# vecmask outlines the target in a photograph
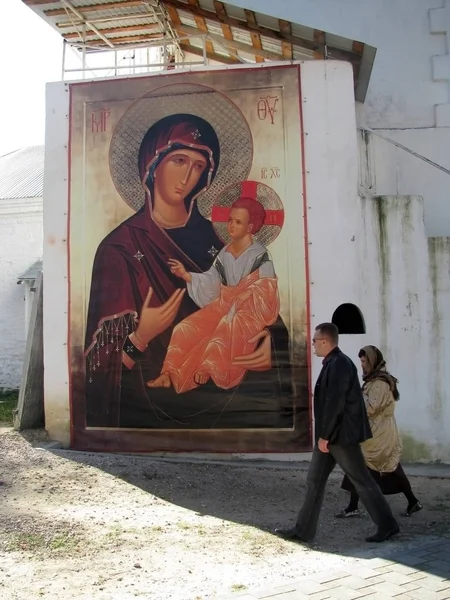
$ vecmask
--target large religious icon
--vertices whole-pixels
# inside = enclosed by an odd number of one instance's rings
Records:
[[[298,66],[253,70],[241,69],[137,78],[126,82],[110,81],[71,85],[70,341],[72,373],[72,437],[74,447],[122,450],[298,451],[310,449],[304,211]]]

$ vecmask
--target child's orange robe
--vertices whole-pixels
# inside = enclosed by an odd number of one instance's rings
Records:
[[[195,302],[203,307],[198,311],[182,321],[174,328],[162,370],[169,375],[177,393],[182,393],[197,387],[193,377],[197,373],[207,373],[218,387],[228,389],[240,384],[247,370],[232,363],[236,357],[250,354],[255,350],[257,343],[250,340],[276,321],[279,313],[279,300],[277,280],[272,263],[264,246],[255,241],[242,255],[235,259],[225,248],[221,250],[214,264],[208,272],[199,274],[191,273],[192,280],[188,287],[188,292]]]

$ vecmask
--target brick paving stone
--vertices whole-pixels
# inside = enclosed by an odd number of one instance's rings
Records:
[[[450,568],[450,554],[446,554],[446,552],[442,551],[438,551],[440,552],[435,552],[431,554],[429,554],[429,560],[440,560],[446,562],[448,565],[449,570]]]
[[[411,581],[418,581],[428,576],[427,573],[426,573],[422,571],[415,571],[417,572],[410,573],[408,576]]]
[[[422,588],[421,589],[407,592],[411,597],[416,600],[443,600],[446,598],[450,598],[450,595],[446,591],[442,592],[435,592],[430,590],[426,590]]]
[[[394,565],[393,564],[389,564],[384,566],[378,567],[374,570],[376,570],[378,574],[383,574],[391,572],[395,569],[393,569]]]
[[[408,554],[415,556],[419,556],[420,557],[424,556],[428,556],[430,553],[430,549],[428,548],[421,548],[417,549],[412,549],[408,551]],[[431,551],[435,553],[436,549],[432,549]]]
[[[391,571],[410,576],[417,573],[421,573],[422,571],[416,567],[412,567],[401,564],[394,564],[392,569],[393,570]]]
[[[419,586],[433,591],[437,592],[445,590],[449,590],[450,595],[450,581],[439,581],[428,577],[418,581]]]
[[[368,579],[367,578],[379,576],[379,572],[374,569],[372,569],[368,567],[363,566],[359,566],[357,567],[351,571],[352,575],[355,575],[364,579]]]
[[[389,598],[393,598],[382,593],[374,593],[372,594],[366,596],[365,595],[363,599],[360,600],[386,600]]]
[[[367,559],[367,566],[370,568],[375,569],[379,567],[385,566],[392,563],[393,562],[389,559],[379,558],[375,558],[371,559]]]
[[[419,580],[418,582],[417,580],[409,583],[403,584],[400,586],[405,590],[405,594],[406,593],[410,591],[420,589],[420,585],[421,581]]]
[[[425,561],[422,557],[414,556],[415,555],[404,553],[406,554],[401,554],[396,557],[395,556],[395,561],[402,564],[410,566],[414,566],[419,565]]]
[[[450,576],[450,564],[447,562],[443,560],[431,560],[423,564],[423,568],[424,570],[428,570],[429,568],[434,569],[436,569],[440,571],[447,572],[448,576]]]
[[[345,586],[345,580],[337,579],[326,583],[322,583],[321,585],[324,590],[331,590],[337,587]]]
[[[333,600],[356,600],[363,597],[363,593],[362,595],[362,590],[352,590],[347,588],[343,586],[339,586],[332,589],[332,596],[331,596]],[[308,598],[311,599],[311,596]]]
[[[330,572],[321,572],[312,574],[308,578],[319,583],[323,583],[323,584],[331,582],[337,580],[343,579],[351,576],[351,572],[347,571],[332,571]]]
[[[313,600],[325,600],[332,599],[331,591],[325,590],[324,591],[312,594],[308,596],[308,599]],[[282,600],[284,599],[279,599]]]
[[[385,581],[383,573],[379,575],[374,577],[367,578],[365,581],[366,581],[368,585],[374,585],[379,583],[383,583]]]
[[[385,581],[391,583],[398,585],[402,585],[410,583],[410,576],[395,571],[391,571],[391,572],[386,573],[382,576]]]
[[[449,579],[449,573],[446,569],[445,571],[440,569],[434,568],[428,568],[426,571],[428,575],[440,580],[444,580],[448,581]]]
[[[291,585],[286,585],[278,586],[274,588],[264,588],[260,590],[253,591],[252,593],[257,600],[279,596],[287,592],[297,591],[298,587],[294,584],[289,584]]]
[[[277,597],[281,600],[310,600],[311,596],[310,596],[303,594],[299,591],[295,591],[291,592],[287,592],[284,594]]]
[[[384,581],[384,582],[376,584],[363,590],[366,594],[373,593],[381,593],[388,597],[392,597],[400,594],[405,593],[405,589],[398,585]]]
[[[308,577],[302,580],[296,581],[296,589],[300,592],[305,595],[309,595],[318,592],[325,591],[321,584],[314,580]]]
[[[340,585],[347,588],[355,590],[360,590],[367,587],[371,586],[373,583],[370,578],[368,579],[363,579],[354,575],[339,581]]]

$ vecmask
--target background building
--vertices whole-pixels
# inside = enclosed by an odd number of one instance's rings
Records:
[[[0,342],[0,388],[9,389],[17,389],[20,385],[23,357],[25,349],[31,303],[32,288],[34,280],[27,271],[42,255],[43,237],[43,196],[44,146],[33,146],[16,151],[0,157],[0,312],[2,319]],[[16,285],[23,281],[29,282],[23,286]]]

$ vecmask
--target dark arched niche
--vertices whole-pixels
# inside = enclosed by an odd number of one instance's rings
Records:
[[[364,318],[361,311],[356,305],[349,303],[343,303],[335,311],[332,318],[332,323],[335,324],[339,331],[339,334],[365,334],[366,330]]]

